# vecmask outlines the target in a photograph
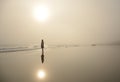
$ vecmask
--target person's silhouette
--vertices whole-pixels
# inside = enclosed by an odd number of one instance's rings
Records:
[[[41,60],[43,64],[44,62],[44,42],[45,41],[41,40],[41,47],[42,51]]]
[[[43,50],[44,46],[44,42],[45,41],[41,40],[41,47]]]

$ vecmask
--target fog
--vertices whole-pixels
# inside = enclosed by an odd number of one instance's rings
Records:
[[[94,82],[120,82],[120,64],[119,66],[120,58],[120,37],[119,39],[120,33],[120,5],[120,0],[50,0],[52,1],[46,0],[7,0],[0,0],[0,49],[7,46],[26,45],[40,44],[41,39],[44,39],[46,45],[64,45],[69,44],[71,45],[76,44],[78,45],[99,44],[102,46],[85,46],[62,48],[45,48],[45,63],[42,65],[40,60],[41,50],[36,50],[19,52],[5,53],[0,53],[0,82],[35,82],[39,81],[50,82],[50,81],[55,82]],[[49,17],[44,21],[40,21],[36,20],[33,14],[34,8],[37,5],[41,3],[46,5],[49,10]],[[37,71],[43,67],[46,71],[47,77],[43,80],[39,80],[36,75]]]

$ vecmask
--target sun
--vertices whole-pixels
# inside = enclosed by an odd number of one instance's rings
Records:
[[[40,70],[39,72],[38,70],[38,78],[42,79],[45,78],[46,74],[45,74],[44,70]]]
[[[49,14],[48,7],[45,5],[38,5],[34,7],[34,9],[33,13],[35,18],[39,21],[44,21],[48,18]]]

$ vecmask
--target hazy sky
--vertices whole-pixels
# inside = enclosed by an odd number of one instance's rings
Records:
[[[38,43],[42,37],[43,38],[50,44],[51,43],[100,43],[116,41],[120,41],[119,35],[120,35],[119,29],[120,23],[119,24],[120,19],[120,15],[119,17],[120,11],[119,0],[53,0],[49,1],[45,0],[44,1],[36,0],[0,0],[0,35],[1,39],[0,40],[0,44],[13,44],[26,43],[30,42],[31,43]],[[45,4],[49,9],[50,14],[47,20],[43,22],[37,21],[33,15],[34,6],[37,4],[41,4],[41,3]]]
[[[0,45],[15,44],[21,44],[40,43],[41,39],[44,39],[46,44],[80,44],[103,43],[111,43],[115,42],[120,43],[120,0],[42,0],[0,0]],[[44,82],[120,82],[120,64],[119,66],[120,58],[120,46],[111,46],[107,47],[92,47],[72,48],[50,49],[46,49],[46,57],[47,59],[44,66],[48,74]],[[39,70],[41,66],[40,59],[41,52],[39,51],[22,52],[16,53],[0,53],[0,82],[37,82],[38,80],[36,77],[37,70]],[[34,7],[41,3],[46,5],[49,10],[49,16],[46,21],[37,21],[33,15]]]

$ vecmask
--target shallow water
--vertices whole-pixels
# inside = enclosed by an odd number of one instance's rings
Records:
[[[45,63],[42,65],[40,60],[41,50],[36,50],[19,52],[5,53],[0,53],[0,82],[14,82],[12,81],[19,82],[29,82],[35,82],[39,81],[36,75],[37,71],[42,68],[43,68],[46,70],[47,74],[46,79],[43,81],[47,82],[51,81],[62,82],[72,82],[72,81],[76,82],[80,81],[85,82],[119,82],[120,80],[119,75],[120,77],[120,46],[94,46],[92,47],[88,47],[70,48],[55,48],[45,49]]]

